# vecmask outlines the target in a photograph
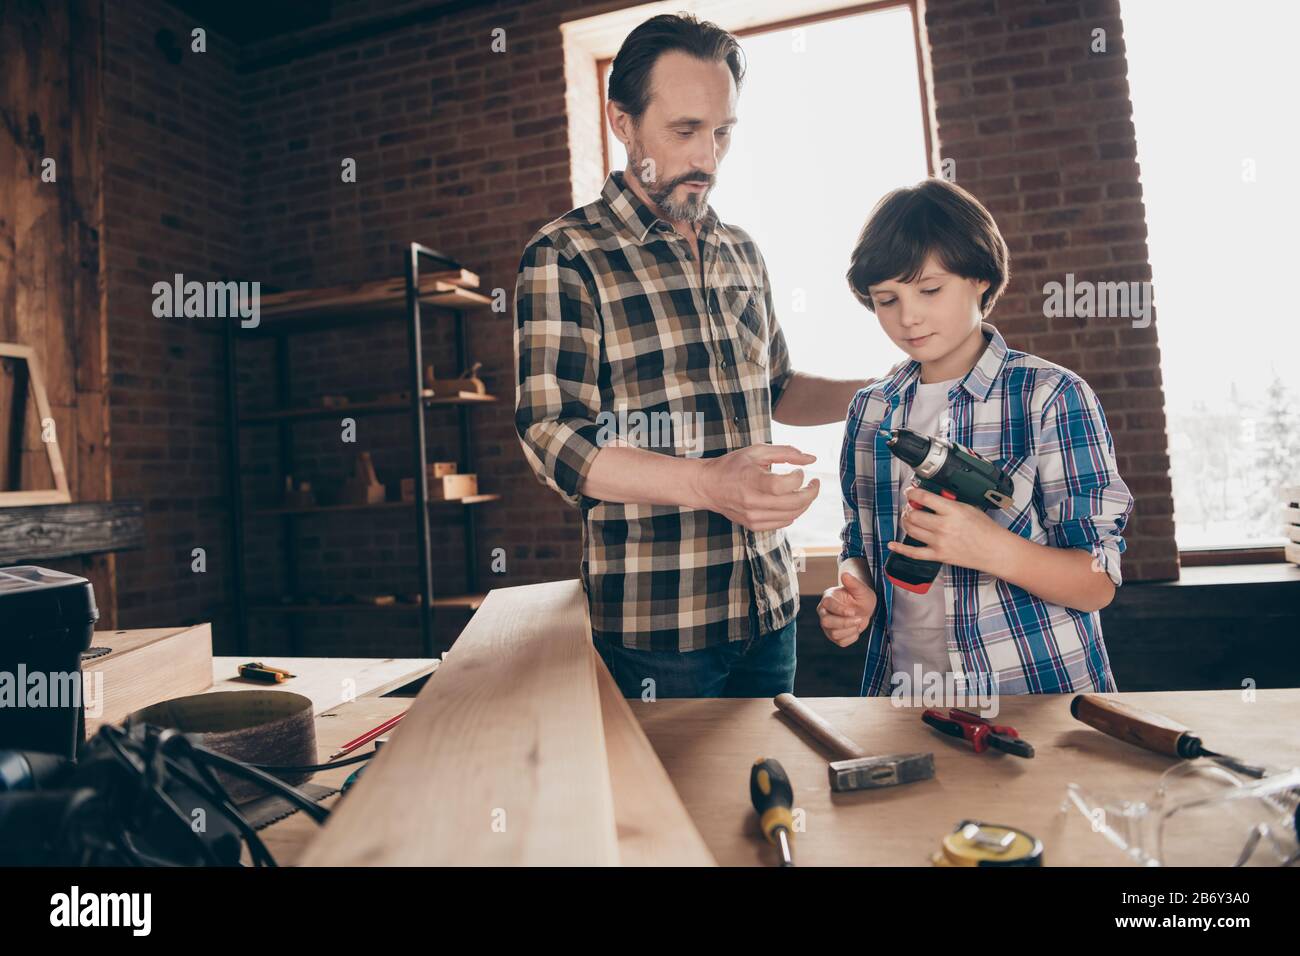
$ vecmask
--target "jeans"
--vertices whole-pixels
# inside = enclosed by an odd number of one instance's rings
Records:
[[[793,692],[796,666],[796,623],[793,618],[786,626],[776,631],[723,645],[688,651],[652,651],[627,648],[599,639],[593,643],[625,698],[643,698],[652,693],[654,698],[730,697],[745,698],[773,697],[781,693]],[[757,614],[751,610],[751,634],[757,633]],[[649,678],[653,685],[643,684]]]

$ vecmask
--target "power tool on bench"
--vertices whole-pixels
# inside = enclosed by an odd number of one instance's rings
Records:
[[[986,510],[993,506],[1006,507],[1012,503],[1013,485],[1011,478],[997,466],[961,445],[936,437],[927,437],[905,427],[888,432],[887,445],[893,455],[913,469],[917,485],[927,491]],[[916,594],[926,594],[942,567],[940,562],[919,560],[892,551],[885,562],[885,575],[896,585]],[[925,547],[924,543],[907,535],[903,543],[913,547]],[[930,508],[920,509],[932,513]]]

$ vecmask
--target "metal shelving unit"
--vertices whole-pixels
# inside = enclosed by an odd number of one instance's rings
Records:
[[[436,396],[423,385],[422,314],[427,308],[454,320],[456,367],[469,367],[464,322],[465,311],[490,305],[491,299],[451,282],[421,280],[422,259],[440,273],[463,271],[453,259],[418,243],[411,243],[405,259],[403,284],[384,282],[263,297],[277,300],[263,310],[259,326],[246,330],[231,322],[224,323],[229,480],[232,491],[235,613],[239,655],[247,654],[249,613],[290,614],[292,653],[301,654],[300,619],[309,614],[351,611],[419,613],[424,656],[434,657],[433,616],[437,607],[475,611],[483,597],[477,593],[476,507],[501,497],[485,493],[454,501],[429,501],[425,412],[432,407],[456,407],[459,427],[459,463],[467,472],[474,469],[469,413],[473,407],[495,401],[495,396]],[[399,508],[412,508],[416,524],[420,604],[380,605],[300,602],[249,603],[244,566],[244,522],[247,516],[279,516],[284,547],[283,559],[290,592],[296,596],[299,587],[294,539],[295,521],[306,516]],[[411,415],[415,502],[387,501],[364,505],[246,508],[243,492],[240,453],[241,428],[273,425],[278,429],[280,476],[294,474],[292,425],[339,416],[405,414]],[[408,337],[410,401],[361,402],[335,407],[292,407],[288,337],[354,324],[405,317]],[[460,595],[434,595],[428,510],[433,507],[462,509],[468,593]],[[237,341],[241,339],[274,339],[277,408],[241,414],[238,406]]]

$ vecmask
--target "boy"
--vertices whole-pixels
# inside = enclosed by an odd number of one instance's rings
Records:
[[[1008,348],[996,328],[984,321],[1008,281],[1008,248],[988,211],[965,190],[939,178],[888,194],[873,210],[854,251],[847,277],[852,291],[910,359],[856,394],[849,408],[840,467],[846,519],[840,557],[840,585],[827,590],[817,610],[825,633],[840,646],[852,644],[869,624],[862,695],[885,694],[939,679],[959,691],[974,692],[974,684],[998,694],[1116,691],[1098,616],[1121,583],[1122,532],[1134,501],[1116,469],[1112,441],[1098,397],[1080,376],[1049,361]],[[912,471],[888,451],[882,431],[900,427],[950,440],[1000,465],[1014,481],[1013,505],[986,511],[911,486]],[[893,586],[882,569],[891,552],[943,563],[940,575],[925,595]],[[925,544],[918,548],[901,543],[907,534]]]

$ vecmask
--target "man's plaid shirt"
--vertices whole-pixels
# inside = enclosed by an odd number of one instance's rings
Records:
[[[1121,536],[1134,502],[1116,467],[1112,440],[1100,402],[1085,381],[1067,369],[1008,347],[994,325],[982,324],[988,344],[974,368],[949,391],[949,438],[1001,466],[1013,478],[1013,506],[987,511],[997,524],[1041,545],[1089,550],[1117,587],[1121,583],[1120,556],[1126,545]],[[1099,615],[1052,604],[987,573],[945,564],[936,583],[945,589],[949,666],[967,692],[1011,694],[1117,690],[1103,642]],[[857,393],[849,408],[840,468],[846,520],[840,558],[865,557],[879,601],[866,635],[867,653],[861,694],[890,694],[891,665],[890,628],[893,586],[882,573],[889,540],[903,540],[897,521],[901,499],[901,464],[889,451],[881,431],[905,426],[920,375],[920,363],[906,360],[885,377]]]
[[[517,429],[526,458],[539,478],[582,511],[583,551],[580,574],[589,598],[593,635],[629,648],[686,651],[749,638],[751,606],[756,608],[762,634],[786,626],[797,613],[798,593],[790,546],[783,531],[752,532],[711,511],[599,501],[578,492],[601,444],[608,444],[610,417],[645,413],[703,426],[692,443],[665,442],[647,450],[679,457],[713,457],[771,440],[771,414],[792,374],[786,344],[775,315],[765,262],[753,240],[742,229],[721,223],[710,206],[698,232],[704,275],[688,241],[650,211],[615,171],[608,176],[599,199],[544,226],[528,243],[520,264],[516,290]]]

